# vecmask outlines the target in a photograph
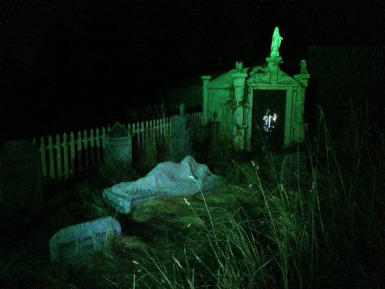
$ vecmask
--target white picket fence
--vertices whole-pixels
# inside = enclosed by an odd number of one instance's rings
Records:
[[[96,168],[96,166],[104,161],[104,156],[105,140],[111,128],[109,125],[106,129],[105,127],[81,131],[78,131],[76,135],[72,132],[68,134],[63,132],[62,137],[57,133],[54,140],[50,134],[47,138],[41,137],[39,143],[35,138],[31,141],[37,146],[40,153],[41,160],[42,174],[44,178],[55,179],[67,179]],[[146,145],[150,140],[163,141],[167,144],[170,136],[171,128],[171,117],[130,124],[122,124],[130,133],[132,137],[133,153],[137,154],[142,152],[146,149]],[[187,114],[192,117],[193,123],[194,139],[199,139],[203,136],[202,125],[202,112]]]

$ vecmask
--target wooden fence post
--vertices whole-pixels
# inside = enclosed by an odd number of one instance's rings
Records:
[[[91,166],[94,167],[95,163],[95,146],[94,148],[95,141],[94,132],[92,128],[90,131],[90,135],[89,140],[91,149],[90,150],[90,155],[91,153],[90,158]]]
[[[67,134],[65,132],[63,135],[63,145],[62,143],[63,149],[63,153],[64,171],[64,179],[68,179],[69,175],[68,152]]]
[[[50,178],[55,178],[54,158],[53,149],[53,144],[52,137],[50,134],[48,137],[48,146],[47,146],[49,158],[49,166]]]
[[[83,137],[81,131],[77,131],[77,138],[75,141],[74,133],[70,132],[69,137],[69,141],[66,133],[64,133],[61,141],[59,134],[56,134],[54,143],[51,135],[48,136],[48,142],[46,146],[44,137],[40,137],[40,146],[38,149],[40,153],[42,172],[44,178],[52,178],[67,179],[71,176],[72,177],[77,173],[90,168],[90,166],[104,162],[104,153],[106,133],[112,129],[108,126],[106,131],[105,127],[90,130],[89,135],[87,130],[83,131]],[[149,148],[150,143],[155,145],[160,144],[170,145],[171,117],[165,117],[154,120],[144,121],[127,124],[127,129],[136,141],[137,153],[142,153]],[[198,140],[202,138],[202,112],[196,112],[191,114],[193,120],[194,138]],[[31,141],[36,145],[36,138]]]
[[[100,139],[99,128],[96,128],[96,144],[97,150],[96,155],[97,163],[100,164],[101,162],[101,149],[102,151]]]
[[[72,131],[70,134],[70,174],[72,178],[74,176],[75,166],[75,157],[76,159],[75,150],[75,143],[74,134]]]
[[[41,136],[40,141],[40,146],[39,150],[40,152],[41,158],[42,174],[43,178],[47,178],[47,171],[46,154],[46,149],[43,136],[42,138]]]
[[[61,145],[60,138],[59,134],[56,134],[56,142],[54,146],[54,147],[56,151],[56,167],[57,171],[56,175],[60,180],[62,177],[62,170],[61,153]]]
[[[82,158],[81,154],[82,148],[82,138],[81,133],[79,130],[77,134],[76,146],[77,158],[78,166],[78,170],[82,170]]]
[[[83,152],[84,160],[83,165],[84,163],[84,167],[85,171],[87,169],[89,165],[88,152],[88,143],[87,132],[85,129],[83,133],[84,135],[84,137],[82,141],[83,143]]]

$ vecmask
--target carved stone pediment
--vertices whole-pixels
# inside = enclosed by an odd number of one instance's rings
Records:
[[[270,82],[270,71],[268,67],[260,66],[258,66],[253,69],[254,70],[250,73],[253,78],[254,78],[254,82],[259,83],[263,82],[268,83]]]
[[[305,87],[309,86],[308,85],[308,81],[310,77],[310,74],[306,73],[308,74],[300,73],[302,74],[294,75],[294,78],[299,82]]]
[[[279,69],[278,76],[278,83],[282,83],[283,84],[285,83],[290,84],[294,82],[294,79],[290,76],[288,75],[284,72],[280,70]]]

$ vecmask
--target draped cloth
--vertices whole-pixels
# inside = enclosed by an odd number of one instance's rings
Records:
[[[197,163],[192,156],[186,156],[180,163],[170,162],[164,162],[160,163],[144,177],[132,182],[121,182],[103,191],[103,199],[116,210],[120,213],[129,213],[135,207],[141,204],[155,200],[161,200],[176,197],[189,197],[197,194],[209,192],[217,186],[221,178],[213,173],[212,174],[207,165]]]

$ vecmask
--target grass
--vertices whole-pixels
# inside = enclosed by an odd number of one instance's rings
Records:
[[[316,132],[309,137],[302,149],[308,157],[307,175],[293,185],[280,184],[279,172],[283,154],[271,152],[263,137],[261,150],[244,155],[229,151],[226,140],[218,139],[209,144],[211,154],[196,156],[199,163],[207,163],[214,172],[226,177],[227,182],[214,193],[187,199],[181,198],[153,203],[140,207],[129,215],[118,215],[106,207],[101,198],[101,190],[121,181],[129,181],[141,176],[133,168],[101,168],[94,177],[67,187],[57,186],[48,194],[46,215],[31,236],[20,238],[18,244],[8,245],[10,254],[3,254],[0,263],[1,288],[20,288],[27,283],[29,288],[244,288],[383,288],[385,284],[382,272],[385,266],[384,227],[385,213],[384,184],[385,138],[369,123],[367,110],[353,107],[347,120],[345,134],[338,138],[330,130],[321,110]],[[58,266],[49,263],[48,241],[57,230],[65,226],[107,215],[115,215],[122,227],[123,235],[106,243],[103,249],[70,265]]]

